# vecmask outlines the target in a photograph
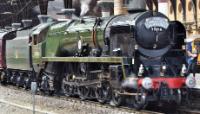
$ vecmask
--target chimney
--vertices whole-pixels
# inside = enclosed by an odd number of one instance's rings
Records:
[[[32,20],[22,20],[22,23],[24,28],[32,26]]]
[[[21,23],[12,23],[12,31],[19,30],[17,29],[21,28]]]
[[[5,26],[4,28],[7,30],[12,30],[12,27],[10,26]]]
[[[114,15],[127,14],[128,12],[127,13],[127,8],[124,3],[125,0],[114,0]]]
[[[109,17],[111,13],[111,9],[113,9],[114,5],[114,4],[113,0],[101,0],[97,2],[99,3],[98,4],[101,8],[102,12],[100,13],[102,13],[102,17]]]
[[[71,8],[67,8],[69,9],[61,9],[61,12],[56,14],[61,15],[65,15],[65,18],[68,19],[72,19],[73,14],[75,13],[75,9]]]
[[[158,0],[158,11],[162,13],[167,16],[169,15],[168,8],[168,0]]]
[[[39,18],[40,23],[47,23],[49,18],[51,18],[49,16],[45,15],[38,15],[38,20]]]

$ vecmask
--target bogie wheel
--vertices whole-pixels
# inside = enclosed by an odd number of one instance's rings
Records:
[[[81,100],[84,100],[88,98],[89,92],[89,88],[85,86],[79,86],[78,89],[78,94]]]
[[[122,97],[119,93],[118,91],[113,90],[111,93],[112,96],[111,97],[110,105],[113,106],[120,106],[122,102]]]
[[[179,89],[175,90],[174,89],[174,93],[176,97],[175,101],[177,105],[180,105],[182,100],[181,90]]]
[[[192,91],[188,88],[186,89],[181,90],[182,92],[182,105],[184,105],[190,108],[194,105],[190,105],[193,104],[191,102],[193,98],[194,100],[195,96],[192,95]]]
[[[147,94],[145,92],[142,88],[139,88],[137,94],[134,99],[133,106],[134,104],[135,109],[139,110],[145,108],[147,105],[148,104],[146,100]]]
[[[103,103],[107,102],[109,100],[110,90],[111,90],[109,85],[105,83],[102,83],[101,86],[97,87],[95,93],[96,97],[98,101],[98,102]]]

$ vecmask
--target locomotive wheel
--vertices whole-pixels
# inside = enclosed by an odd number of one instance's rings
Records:
[[[190,105],[191,103],[190,102],[191,98],[195,97],[191,95],[193,94],[190,93],[192,93],[189,88],[185,88],[185,89],[180,90],[182,91],[182,100],[183,102],[182,103],[187,105],[190,106],[192,105]]]
[[[40,85],[41,85],[40,89],[41,91],[44,95],[48,95],[52,96],[53,95],[55,91],[54,90],[54,82],[52,81],[56,81],[54,79],[47,74],[46,75],[44,71],[42,75],[42,80]]]
[[[136,109],[139,110],[145,108],[147,105],[146,98],[146,94],[143,89],[138,89],[138,92],[134,99],[134,100],[133,104]]]
[[[89,92],[89,88],[84,86],[79,86],[78,89],[78,94],[81,100],[84,100],[88,98]]]
[[[106,103],[104,102],[108,101],[109,97],[110,89],[109,85],[105,84],[104,82],[102,85],[101,83],[101,87],[97,87],[95,93],[96,97],[98,101],[98,102],[102,103]]]
[[[175,92],[176,97],[175,101],[177,105],[180,105],[182,100],[181,90],[179,88],[178,90],[174,90]]]
[[[22,87],[24,84],[24,80],[23,75],[22,77],[21,75],[17,77],[16,82],[16,86],[18,87]]]
[[[110,104],[112,106],[120,106],[122,102],[122,96],[120,95],[119,94],[117,91],[112,91],[111,96],[112,94]]]
[[[74,91],[73,86],[66,84],[62,83],[62,88],[64,95],[70,97],[68,96],[73,96],[74,95]]]
[[[48,77],[46,76],[45,76],[42,78],[41,87],[40,89],[43,94],[47,94],[50,88],[49,85],[48,81]]]
[[[6,82],[6,76],[5,72],[1,72],[0,78],[0,82],[3,84],[7,83]]]
[[[6,78],[6,82],[10,84],[11,84],[11,79],[10,81],[12,74],[12,72],[7,72]]]
[[[24,89],[29,89],[31,84],[31,83],[30,79],[26,77],[25,79],[24,77]]]
[[[73,75],[71,74],[69,74],[63,78],[62,81],[61,89],[62,89],[64,95],[70,97],[68,96],[73,96],[74,94],[74,89],[73,85],[65,84],[70,81],[71,78],[72,80]]]
[[[16,82],[18,75],[15,73],[13,73],[13,74],[10,78],[11,83],[14,85],[16,85],[17,80]]]

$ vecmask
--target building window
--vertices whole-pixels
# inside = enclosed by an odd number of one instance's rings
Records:
[[[129,4],[130,0],[123,0],[123,3],[126,8]]]

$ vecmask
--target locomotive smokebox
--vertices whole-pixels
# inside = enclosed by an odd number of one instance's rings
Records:
[[[137,19],[136,24],[136,40],[139,46],[139,51],[143,54],[147,56],[153,57],[154,56],[160,56],[164,54],[170,49],[171,45],[172,44],[170,44],[172,40],[170,36],[169,21],[164,15],[158,12],[153,12],[155,13],[149,12],[147,12],[147,13]]]

